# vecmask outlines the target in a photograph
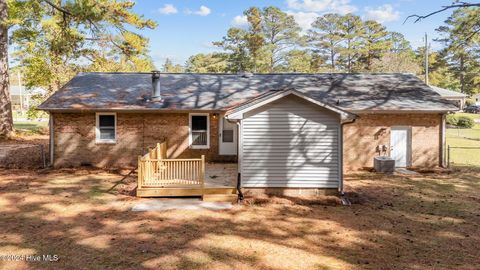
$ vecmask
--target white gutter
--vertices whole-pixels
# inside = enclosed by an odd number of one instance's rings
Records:
[[[423,113],[446,113],[458,111],[459,110],[352,110],[348,111],[357,114],[404,114]]]

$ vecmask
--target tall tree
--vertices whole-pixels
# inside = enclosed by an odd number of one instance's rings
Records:
[[[103,1],[83,0],[53,1],[49,0],[9,0],[9,20],[12,26],[12,41],[18,49],[15,54],[18,63],[25,68],[26,86],[41,86],[53,93],[77,72],[90,69],[91,65],[94,70],[107,69],[115,63],[127,70],[136,69],[135,64],[141,64],[142,68],[148,67],[144,63],[150,60],[146,55],[147,51],[148,39],[135,33],[132,29],[154,28],[157,24],[131,11],[135,3],[130,1],[101,0]]]
[[[247,46],[248,49],[252,58],[253,66],[253,71],[257,73],[257,64],[260,51],[265,43],[265,41],[262,30],[262,21],[261,12],[257,7],[253,7],[244,12],[245,17],[246,15],[250,26],[248,31],[245,37]]]
[[[479,92],[480,88],[480,79],[477,77],[480,72],[480,38],[477,33],[480,33],[480,8],[473,7],[471,8],[464,8],[455,10],[451,16],[445,21],[445,25],[438,28],[437,31],[443,36],[438,40],[444,43],[445,47],[441,53],[445,58],[450,70],[458,79],[461,92],[469,94]]]
[[[231,72],[250,71],[252,66],[250,57],[248,49],[248,45],[246,37],[247,34],[245,30],[238,28],[230,28],[227,33],[228,34],[221,39],[223,41],[213,42],[214,45],[219,47],[226,51],[228,55],[228,59],[227,70]]]
[[[276,7],[271,6],[263,9],[262,14],[262,29],[266,46],[269,53],[269,67],[268,65],[269,72],[274,72],[283,62],[285,55],[285,50],[294,46],[298,42],[301,29],[296,22],[294,18]]]
[[[11,104],[10,96],[9,92],[8,55],[8,26],[7,22],[8,16],[8,9],[6,0],[0,0],[0,137],[6,137],[10,136],[13,131],[13,122]]]
[[[363,26],[363,22],[359,16],[354,15],[350,14],[346,14],[346,15],[342,17],[338,26],[340,31],[340,35],[342,40],[343,41],[339,51],[340,57],[339,61],[343,66],[345,70],[349,73],[353,71],[353,66],[356,62],[362,53],[362,47],[365,31]]]
[[[286,67],[285,65],[284,71],[300,73],[308,73],[312,71],[312,63],[313,57],[308,51],[295,49],[286,53],[286,58],[285,56],[286,63]]]
[[[326,14],[322,16],[317,18],[312,24],[312,28],[309,32],[309,39],[314,49],[321,53],[328,55],[331,69],[332,72],[336,70],[336,62],[338,55],[342,48],[341,41],[342,43],[342,36],[339,25],[341,24],[342,19],[341,15],[337,14]]]
[[[363,54],[360,59],[360,63],[362,66],[363,70],[372,71],[372,65],[374,59],[380,59],[383,55],[383,54],[391,49],[391,42],[388,38],[388,33],[385,27],[379,23],[375,21],[370,20],[365,22],[365,31],[363,48],[362,50]]]
[[[404,35],[398,32],[389,32],[388,37],[387,37],[390,41],[390,51],[394,53],[400,53],[411,52],[413,51],[409,41],[405,39]]]
[[[407,41],[401,33],[395,32],[389,32],[387,38],[390,42],[390,48],[386,51],[378,58],[373,59],[371,67],[371,71],[376,72],[411,73],[418,74],[422,71],[421,65],[418,61],[415,53],[412,49],[409,42]]]
[[[187,61],[186,66],[186,71],[194,73],[220,73],[227,72],[227,60],[228,56],[224,53],[217,53],[203,54],[201,53],[196,55],[191,56]]]
[[[181,65],[177,64],[173,64],[173,62],[168,58],[166,58],[164,63],[162,67],[162,72],[171,73],[180,73],[184,71],[184,69]]]

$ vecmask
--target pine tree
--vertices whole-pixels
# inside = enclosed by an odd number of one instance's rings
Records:
[[[249,51],[252,58],[253,66],[253,71],[257,73],[258,63],[258,58],[263,45],[265,44],[265,42],[262,30],[262,21],[261,12],[257,7],[253,7],[244,12],[250,25],[249,30],[245,36],[246,40],[247,47]]]
[[[315,50],[322,54],[328,55],[330,66],[332,72],[336,71],[337,65],[336,61],[340,52],[342,49],[342,36],[339,25],[341,24],[342,18],[339,14],[326,14],[322,16],[317,18],[312,24],[312,28],[309,32],[309,39],[311,44]]]
[[[276,7],[270,6],[271,7],[264,8],[262,12],[262,30],[266,46],[269,53],[269,64],[268,66],[269,72],[274,72],[282,65],[285,60],[285,51],[289,48],[291,48],[296,45],[299,39],[300,28],[292,16],[287,14]]]
[[[455,10],[451,16],[445,21],[445,25],[436,30],[443,36],[439,41],[443,42],[445,46],[440,55],[444,57],[450,71],[458,80],[460,87],[462,93],[472,94],[480,91],[480,79],[477,77],[480,72],[480,56],[479,52],[480,38],[478,33],[480,32],[480,8],[464,8]]]
[[[136,68],[137,63],[143,68],[153,65],[145,65],[152,62],[147,55],[148,39],[135,33],[132,29],[155,28],[156,23],[130,11],[135,3],[131,1],[124,1],[104,0],[100,1],[86,0],[55,1],[45,0],[9,0],[9,22],[12,27],[12,33],[11,40],[18,50],[14,53],[19,64],[24,68],[27,87],[37,86],[45,88],[51,93],[57,90],[76,73],[81,71],[109,69],[111,67],[119,67],[123,70],[128,71]]]
[[[0,137],[9,137],[13,131],[13,123],[11,103],[9,90],[8,57],[8,26],[7,22],[8,16],[8,9],[6,0],[0,0]]]
[[[372,71],[373,60],[381,58],[385,52],[388,52],[391,48],[391,42],[388,38],[388,33],[385,27],[378,22],[369,20],[364,23],[365,29],[364,41],[362,47],[362,55],[359,60],[359,64],[361,65],[362,69],[368,71]]]
[[[230,28],[227,33],[227,35],[223,37],[222,41],[217,42],[213,42],[214,45],[219,47],[227,52],[228,58],[227,71],[229,72],[252,71],[252,61],[251,61],[248,49],[248,45],[246,36],[247,34],[245,30],[238,28]]]
[[[342,40],[342,44],[339,53],[339,61],[343,68],[345,70],[350,73],[354,70],[354,65],[360,56],[362,48],[362,44],[365,32],[364,33],[363,22],[359,16],[354,15],[350,14],[346,14],[346,15],[342,17],[338,26],[339,27],[340,35]]]

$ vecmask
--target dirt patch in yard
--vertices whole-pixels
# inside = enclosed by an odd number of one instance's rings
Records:
[[[113,172],[85,168],[77,170],[32,171],[28,170],[0,170],[0,254],[56,254],[60,259],[56,262],[0,261],[0,269],[74,269],[78,268],[93,269],[349,269],[477,269],[480,250],[474,247],[480,246],[479,226],[480,222],[480,172],[476,170],[458,171],[447,174],[432,173],[415,177],[386,176],[369,173],[352,174],[346,177],[346,188],[350,197],[358,200],[350,207],[317,203],[304,203],[284,198],[273,198],[260,203],[246,204],[222,211],[198,211],[178,210],[159,212],[133,212],[128,210],[143,200],[123,194],[135,180],[133,176],[126,177],[125,186],[119,182],[127,172]]]
[[[33,135],[24,137],[18,136],[8,140],[0,139],[0,168],[43,168],[49,164],[49,151],[48,136],[44,135]]]

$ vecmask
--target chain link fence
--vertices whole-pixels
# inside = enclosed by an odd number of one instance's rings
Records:
[[[446,141],[447,139],[446,157],[448,166],[471,166],[480,167],[480,129],[475,129],[449,128],[446,133],[447,133]]]

